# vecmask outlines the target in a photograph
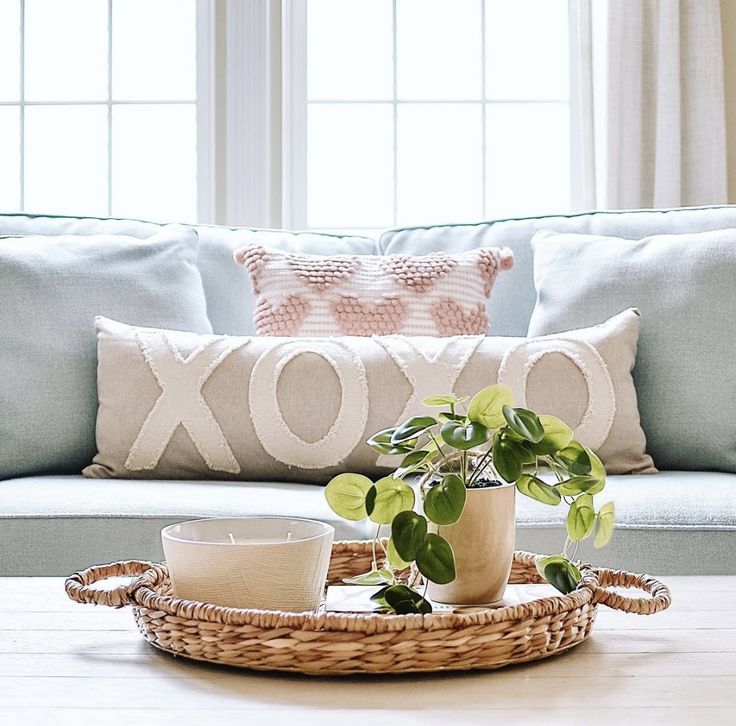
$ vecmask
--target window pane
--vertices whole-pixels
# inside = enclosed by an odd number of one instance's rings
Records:
[[[471,0],[397,0],[397,75],[398,97],[408,99],[479,99],[482,95],[481,72],[481,24],[480,1]]]
[[[392,5],[390,0],[308,0],[308,97],[315,99],[389,99],[393,96],[392,49]]]
[[[20,81],[20,0],[0,0],[0,101],[15,101],[19,99]]]
[[[19,111],[18,107],[0,107],[0,210],[9,211],[19,209],[20,203],[20,172],[19,163],[20,155],[19,150],[20,140]]]
[[[115,100],[194,100],[196,79],[196,0],[113,0],[112,31],[112,91]]]
[[[25,96],[27,100],[42,101],[71,101],[104,100],[107,96],[107,3],[95,0],[26,0],[25,43]]]
[[[487,216],[519,216],[552,212],[563,212],[569,210],[569,112],[567,104],[559,103],[487,104]]]
[[[482,216],[482,109],[480,104],[408,104],[399,106],[398,121],[398,224],[429,223],[478,219]]]
[[[315,104],[308,107],[308,225],[312,227],[332,227],[387,226],[393,223],[393,140],[392,105],[388,104]]]
[[[509,99],[567,99],[568,92],[568,0],[486,0],[486,92],[488,98]]]
[[[30,106],[25,109],[25,206],[30,212],[104,215],[107,210],[107,107],[96,106]]]
[[[171,105],[125,105],[113,107],[112,128],[112,215],[117,216],[129,216],[147,219],[169,221],[192,221],[196,219],[196,113],[194,104]]]

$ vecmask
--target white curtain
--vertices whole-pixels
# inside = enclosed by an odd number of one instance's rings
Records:
[[[572,199],[575,209],[665,207],[725,203],[727,199],[725,106],[720,6],[717,0],[570,0],[571,66]]]

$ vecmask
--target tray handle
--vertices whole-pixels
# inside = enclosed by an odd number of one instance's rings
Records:
[[[113,577],[137,577],[153,566],[151,562],[135,560],[129,560],[103,565],[93,566],[69,576],[65,582],[65,589],[69,598],[80,603],[87,603],[117,608],[123,607],[130,604],[130,594],[135,580],[121,584],[110,589],[93,589],[88,586],[98,582]]]
[[[603,604],[611,608],[625,612],[646,615],[654,614],[668,608],[671,603],[671,592],[665,584],[650,575],[632,573],[624,571],[617,571],[601,568],[596,568],[599,584],[594,593],[594,602]],[[613,586],[627,588],[635,588],[644,590],[649,593],[652,597],[633,598],[608,589]]]

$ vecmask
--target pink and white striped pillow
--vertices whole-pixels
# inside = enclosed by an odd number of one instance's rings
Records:
[[[438,252],[422,256],[397,255],[377,256],[340,255],[323,256],[282,252],[254,244],[235,251],[233,258],[249,272],[253,291],[257,296],[254,324],[257,335],[318,337],[344,335],[360,336],[396,334],[419,336],[485,335],[488,331],[489,323],[486,304],[498,271],[511,269],[514,255],[509,249],[496,247],[481,248],[454,255]]]

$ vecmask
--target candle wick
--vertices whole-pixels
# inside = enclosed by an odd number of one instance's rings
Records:
[[[234,544],[236,543],[234,537],[232,533],[228,533],[227,535],[230,541],[230,543]]]

